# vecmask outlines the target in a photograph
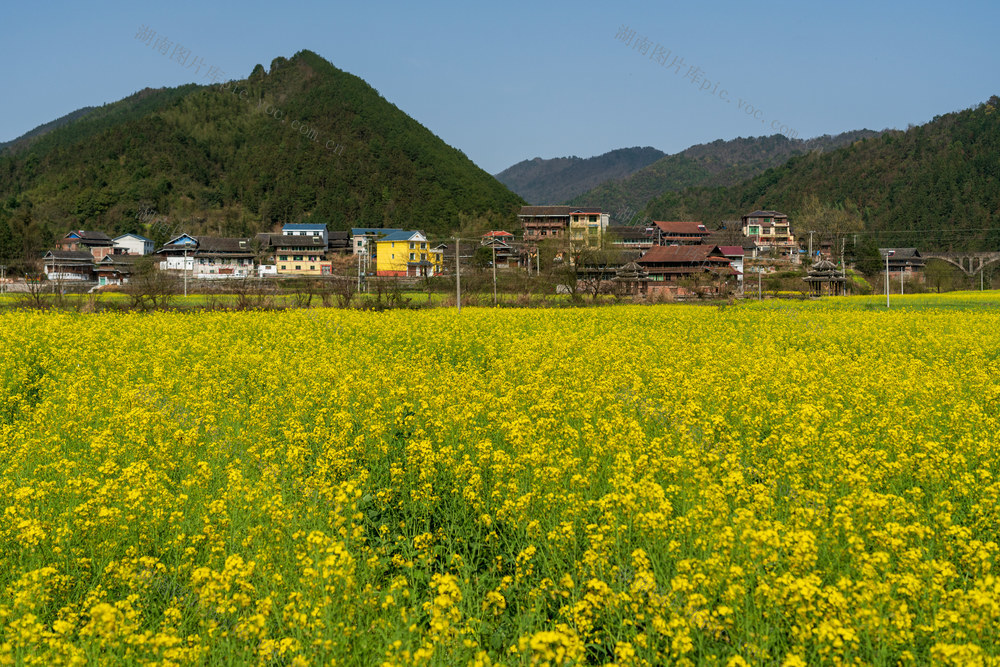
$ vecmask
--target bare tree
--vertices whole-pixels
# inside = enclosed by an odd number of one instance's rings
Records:
[[[135,262],[129,280],[124,286],[122,291],[129,297],[131,308],[145,310],[165,308],[178,291],[177,278],[170,274],[157,268],[155,259],[148,255],[140,258]]]

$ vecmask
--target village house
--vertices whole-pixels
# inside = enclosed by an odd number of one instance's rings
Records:
[[[102,232],[79,230],[69,232],[56,244],[58,250],[75,252],[80,251],[90,252],[93,260],[98,260],[114,252],[114,243],[108,235]]]
[[[506,231],[498,230],[488,232],[483,235],[481,239],[481,246],[488,247],[494,254],[497,268],[506,268],[512,265],[520,265],[520,251],[513,246],[514,235]]]
[[[329,244],[329,232],[325,223],[319,224],[290,223],[282,225],[282,236],[319,236],[325,249]]]
[[[654,246],[635,262],[647,272],[645,292],[651,294],[661,292],[674,296],[685,296],[693,293],[693,283],[700,283],[697,286],[712,292],[719,292],[722,282],[737,276],[736,270],[732,267],[730,261],[716,245],[685,245],[683,246]]]
[[[389,234],[376,240],[376,272],[377,276],[398,277],[428,277],[439,274],[442,268],[442,255],[438,250],[430,248],[426,237],[419,231],[400,231]]]
[[[599,209],[568,206],[522,206],[518,218],[524,232],[524,240],[530,242],[569,236],[573,245],[584,245],[595,248],[600,247],[603,235],[609,225],[610,216]]]
[[[736,271],[738,284],[742,286],[744,278],[744,247],[736,245],[718,245],[720,251],[729,261],[732,268]]]
[[[888,269],[890,277],[900,278],[912,280],[921,280],[926,263],[916,248],[878,248],[883,261],[884,268],[886,254],[891,252],[888,258]]]
[[[611,226],[606,231],[607,245],[611,247],[626,250],[646,251],[656,244],[655,235],[656,227],[632,226]]]
[[[128,283],[133,272],[135,263],[140,256],[126,253],[120,253],[106,256],[94,264],[94,273],[99,286],[120,285]]]
[[[328,261],[326,256],[327,248],[325,235],[315,234],[302,234],[300,235],[289,235],[271,236],[270,241],[275,257],[277,275],[309,275],[316,276],[332,274],[332,263]]]
[[[251,247],[251,240],[247,238],[235,238],[202,236],[196,237],[186,234],[173,238],[158,251],[157,255],[161,258],[159,266],[163,270],[187,272],[192,278],[211,279],[223,279],[245,277],[254,273],[254,253]]]
[[[154,242],[136,233],[128,233],[114,238],[113,241],[114,254],[146,255],[154,253]]]
[[[791,232],[787,215],[776,211],[766,210],[757,210],[741,217],[743,234],[754,242],[763,257],[770,254],[780,258],[795,262],[799,262],[799,249],[794,236]]]
[[[91,281],[94,277],[94,256],[86,250],[50,250],[43,257],[43,270],[47,279],[51,281]]]

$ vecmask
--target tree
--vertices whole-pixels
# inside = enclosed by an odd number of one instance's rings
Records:
[[[164,308],[177,293],[177,278],[165,271],[159,270],[155,259],[149,255],[140,257],[134,264],[129,280],[124,286],[123,291],[129,298],[131,307],[144,310]]]
[[[927,262],[925,269],[925,279],[935,288],[938,293],[951,290],[952,286],[952,277],[954,272],[950,265],[943,261],[932,259]]]
[[[873,237],[865,235],[858,243],[854,245],[853,260],[856,267],[860,272],[867,276],[874,276],[880,273],[883,269],[884,259],[880,253],[875,241]]]

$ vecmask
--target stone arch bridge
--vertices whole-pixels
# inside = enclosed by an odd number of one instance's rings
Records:
[[[1000,252],[944,252],[942,253],[921,253],[921,257],[925,260],[932,259],[939,259],[959,268],[967,275],[971,277],[977,274],[987,265],[1000,260]]]

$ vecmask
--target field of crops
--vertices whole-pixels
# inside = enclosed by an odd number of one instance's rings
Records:
[[[6,312],[0,322],[0,663],[323,664],[898,664],[991,664],[1000,652],[1000,385],[1000,294],[913,298],[886,312],[871,300],[549,310],[477,309],[374,313],[330,310],[227,313],[98,314]]]

